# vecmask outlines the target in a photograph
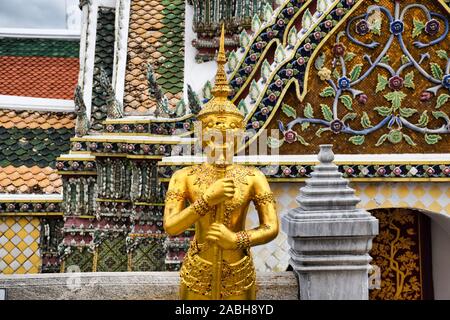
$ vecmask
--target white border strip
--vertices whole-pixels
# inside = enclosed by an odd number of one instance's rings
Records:
[[[82,87],[84,96],[84,102],[86,106],[86,113],[89,120],[91,119],[92,97],[93,80],[94,72],[95,53],[96,41],[97,26],[98,12],[98,0],[93,0],[92,4],[88,6],[88,27],[86,31],[86,44],[85,59],[84,70],[82,70],[84,79]]]
[[[61,194],[4,194],[0,193],[0,202],[3,201],[22,201],[26,200],[31,201],[58,201],[63,200],[63,195]]]
[[[86,139],[86,141],[110,142],[135,141],[158,144],[171,143],[188,144],[194,140],[190,138],[185,138],[178,136],[173,135],[169,136],[146,136],[124,135],[86,135],[80,138],[82,139]],[[79,141],[77,137],[72,141]]]
[[[54,112],[74,112],[75,107],[73,100],[56,99],[38,98],[30,97],[16,96],[0,95],[0,109],[10,109],[19,111],[24,110],[31,111]]]
[[[125,78],[127,59],[128,35],[129,30],[130,8],[131,5],[130,0],[120,0],[117,2],[116,13],[116,18],[115,31],[116,35],[114,63],[113,70],[114,70],[112,83],[115,90],[117,100],[123,103],[124,96]]]
[[[57,160],[62,160],[62,161],[67,159],[70,160],[74,158],[80,159],[84,159],[87,161],[91,160],[91,161],[95,160],[95,156],[89,153],[70,153],[68,154],[64,154],[58,157]]]
[[[49,39],[72,40],[80,40],[80,30],[64,29],[39,29],[17,28],[0,28],[0,38],[32,38]]]
[[[391,162],[395,162],[399,164],[414,162],[422,162],[425,164],[428,162],[435,162],[450,163],[450,153],[446,153],[444,154],[335,154],[334,162],[343,164],[348,163],[374,163],[385,164]],[[316,155],[282,155],[236,156],[234,158],[235,163],[246,163],[257,164],[262,163],[264,164],[271,163],[275,164],[280,163],[290,163],[294,164],[311,163],[318,163],[319,161]],[[181,163],[203,163],[207,158],[200,156],[174,156],[172,157],[163,157],[160,164]]]
[[[80,50],[79,53],[79,68],[78,85],[80,85],[82,89],[84,86],[84,73],[86,61],[87,39],[87,35],[89,23],[89,9],[87,5],[86,5],[82,7],[81,26]]]

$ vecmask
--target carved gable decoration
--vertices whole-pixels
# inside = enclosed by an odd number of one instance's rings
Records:
[[[280,129],[283,134],[280,140],[269,139],[271,147],[280,147],[280,154],[307,154],[315,152],[319,144],[334,143],[336,153],[450,153],[450,44],[448,40],[450,11],[445,1],[419,1],[369,0],[349,5],[342,1],[322,19],[308,37],[299,45],[297,50],[268,82],[264,95],[255,112],[248,117],[248,129]]]

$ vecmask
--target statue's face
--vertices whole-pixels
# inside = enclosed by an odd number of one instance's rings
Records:
[[[209,163],[222,164],[228,164],[232,162],[232,158],[239,146],[243,136],[243,122],[241,117],[227,114],[225,115],[207,115],[202,120],[202,144]]]

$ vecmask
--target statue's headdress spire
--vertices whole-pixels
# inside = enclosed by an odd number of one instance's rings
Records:
[[[219,50],[217,60],[218,67],[215,80],[215,85],[211,93],[216,97],[226,97],[230,94],[231,90],[228,83],[225,71],[225,65],[227,61],[225,50],[225,27],[223,23],[221,32]]]
[[[217,63],[218,67],[215,79],[215,83],[214,87],[212,91],[213,98],[208,102],[204,106],[198,115],[199,119],[208,114],[232,114],[240,116],[242,119],[244,116],[239,110],[228,98],[228,97],[232,91],[228,83],[228,82],[225,70],[225,65],[227,61],[225,50],[225,27],[226,26],[222,25],[222,30],[220,40],[219,50],[217,58]]]

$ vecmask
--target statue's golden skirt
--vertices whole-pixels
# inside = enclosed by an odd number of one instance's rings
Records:
[[[224,260],[222,266],[222,276],[221,297],[226,298],[232,296],[239,296],[243,294],[253,286],[255,285],[256,279],[255,269],[250,253],[238,261],[233,263],[228,263]],[[198,252],[192,245],[184,259],[180,272],[181,281],[191,292],[205,296],[211,296],[212,282],[212,274],[213,272],[212,263],[198,256]],[[195,247],[195,240],[193,244]]]

